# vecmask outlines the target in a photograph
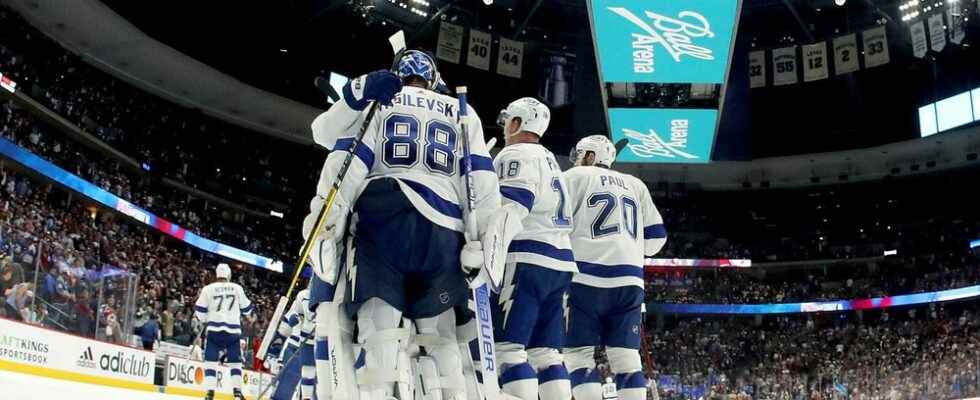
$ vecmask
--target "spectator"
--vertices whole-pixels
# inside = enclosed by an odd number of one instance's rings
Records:
[[[23,282],[14,285],[13,289],[7,297],[4,305],[6,309],[5,313],[8,318],[12,318],[19,321],[29,322],[30,307],[33,296],[33,283]]]
[[[160,339],[161,333],[156,314],[151,313],[147,322],[143,324],[140,330],[140,334],[143,347],[146,350],[153,350],[156,342]]]
[[[170,340],[174,335],[174,330],[175,322],[173,313],[170,310],[170,308],[165,306],[161,314],[161,318],[160,323],[162,324],[162,328],[163,340]]]

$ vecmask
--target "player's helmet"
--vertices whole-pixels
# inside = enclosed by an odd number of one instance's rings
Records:
[[[229,265],[225,263],[221,263],[217,265],[215,272],[217,278],[222,278],[230,280],[231,276],[231,271]]]
[[[526,131],[534,133],[540,137],[544,135],[550,123],[550,111],[548,107],[536,99],[529,97],[524,97],[510,103],[506,109],[502,110],[498,116],[497,122],[499,126],[506,127],[513,118],[520,118],[522,122],[517,132]]]
[[[605,135],[591,135],[580,140],[575,147],[572,155],[575,165],[581,165],[589,151],[595,153],[595,164],[602,165],[607,167],[611,166],[615,159],[616,155],[616,150],[614,145]]]
[[[422,51],[416,50],[408,50],[403,53],[398,63],[396,73],[400,78],[404,79],[410,76],[417,76],[425,80],[428,84],[428,89],[434,89],[440,81],[440,77],[434,59],[428,54]]]

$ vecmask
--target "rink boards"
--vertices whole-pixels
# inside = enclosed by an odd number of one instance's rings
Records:
[[[74,383],[139,392],[203,398],[205,389],[203,385],[204,363],[171,356],[163,356],[162,386],[154,384],[158,356],[153,352],[107,343],[4,319],[0,319],[0,372],[15,373],[2,375],[12,379],[15,385],[8,387],[0,386],[3,399],[33,399],[35,387],[22,384],[27,375]],[[271,382],[271,375],[244,370],[243,393],[250,399],[255,398],[260,391]],[[218,385],[216,399],[231,399],[232,388],[228,379],[231,371],[226,367],[217,367]],[[78,398],[72,390],[72,399]],[[107,397],[97,396],[100,400]]]

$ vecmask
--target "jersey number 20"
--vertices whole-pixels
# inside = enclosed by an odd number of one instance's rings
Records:
[[[417,164],[419,157],[420,122],[415,116],[403,114],[391,114],[384,121],[383,162],[390,167],[402,167],[409,168]],[[455,172],[455,151],[457,140],[457,134],[453,126],[445,122],[437,120],[429,120],[425,127],[424,163],[427,168],[435,172],[451,175]]]
[[[629,236],[635,239],[637,238],[637,209],[636,202],[631,198],[627,196],[622,196],[618,198],[614,195],[610,193],[602,192],[604,193],[595,193],[588,197],[587,204],[589,208],[601,207],[595,219],[592,224],[592,237],[596,238],[620,232],[621,226],[624,228]],[[613,222],[606,221],[613,215],[621,202],[621,220]]]

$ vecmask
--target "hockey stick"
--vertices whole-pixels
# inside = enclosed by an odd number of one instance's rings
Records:
[[[290,300],[302,270],[306,263],[316,240],[322,231],[328,216],[334,202],[357,150],[378,108],[378,102],[372,102],[360,128],[345,158],[320,211],[313,229],[304,243],[289,286],[285,295],[279,299],[271,324],[266,331],[256,357],[260,359],[264,359],[275,330]],[[395,57],[389,70],[394,71],[397,67],[398,63],[405,48],[404,32],[400,30],[389,38]]]
[[[490,287],[485,265],[478,276],[470,284],[476,309],[476,317],[477,335],[480,357],[480,363],[479,370],[482,375],[483,397],[487,400],[497,400],[500,394],[500,390],[498,380],[492,317],[489,297]],[[467,241],[479,240],[475,211],[476,196],[472,175],[472,163],[469,134],[465,119],[467,115],[466,86],[456,88],[459,102],[459,115],[462,135],[464,164],[467,170],[464,176],[466,191],[468,212],[465,223]]]
[[[281,374],[287,365],[300,353],[302,348],[310,339],[304,337],[297,346],[297,350],[292,353],[287,359],[283,361],[279,371],[275,374],[273,376],[268,385],[266,385],[264,389],[261,390],[259,395],[254,399],[258,400],[262,400],[265,395],[272,387],[276,385],[280,378]]]

